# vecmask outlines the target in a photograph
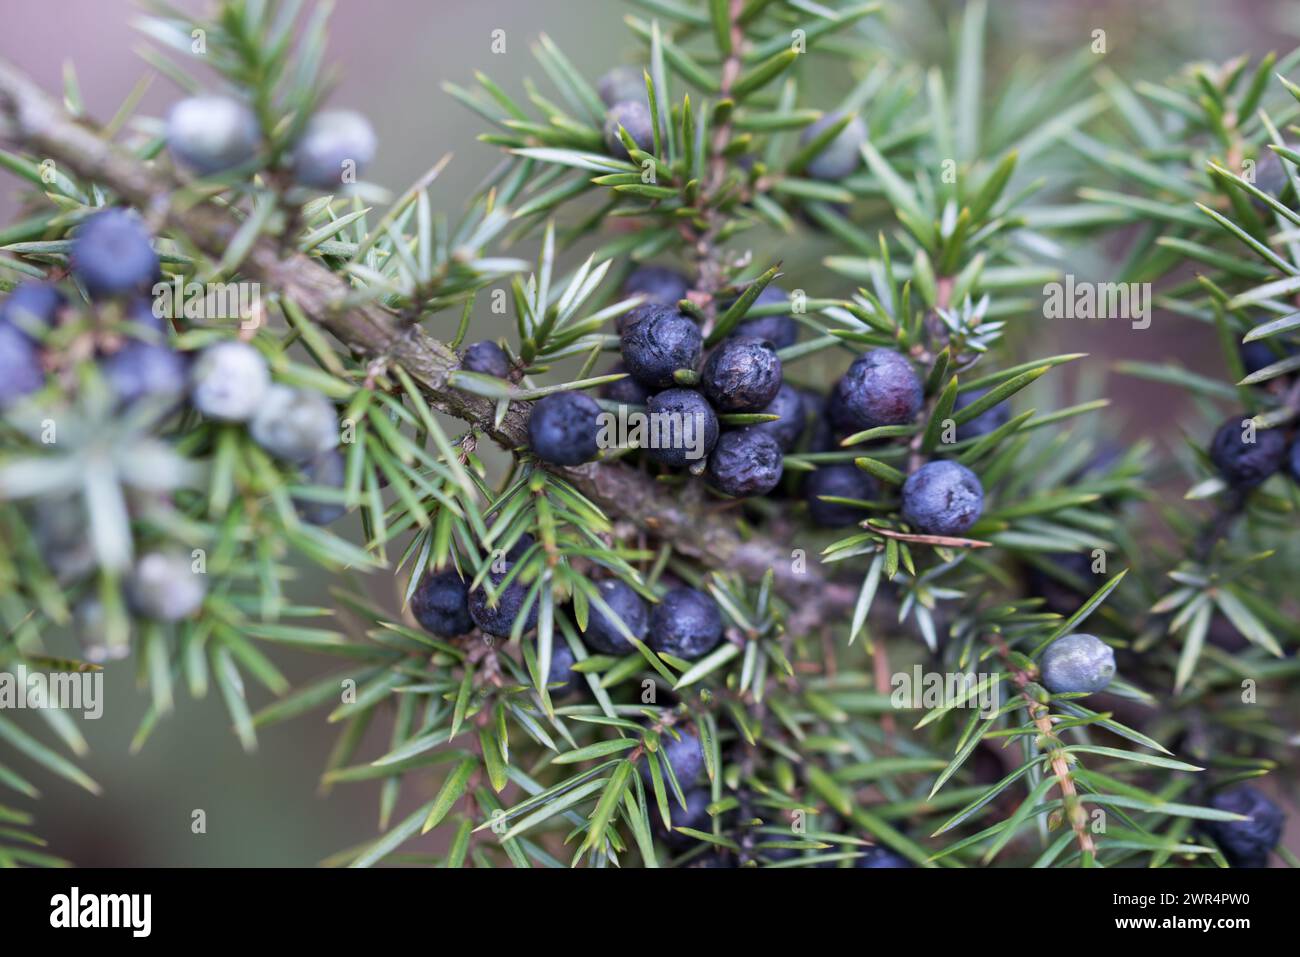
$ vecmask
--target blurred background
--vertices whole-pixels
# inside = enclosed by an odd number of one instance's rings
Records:
[[[317,785],[335,733],[319,711],[265,732],[256,755],[242,753],[216,692],[197,703],[182,695],[177,712],[159,725],[140,754],[129,749],[146,706],[130,662],[107,669],[103,718],[80,722],[92,752],[81,764],[105,791],[97,798],[23,763],[45,794],[32,808],[52,852],[83,866],[310,865],[377,834],[378,785],[349,785],[323,797]],[[382,146],[368,178],[398,193],[447,151],[456,154],[433,193],[453,213],[497,160],[496,150],[475,140],[486,124],[440,90],[446,80],[469,86],[474,70],[483,70],[508,91],[518,92],[525,77],[543,75],[528,47],[543,31],[555,39],[578,68],[593,80],[615,63],[635,62],[638,47],[620,20],[636,6],[616,0],[340,0],[332,17],[330,50],[341,79],[330,101],[368,114]],[[1187,59],[1219,60],[1244,52],[1290,51],[1300,35],[1300,5],[1279,0],[1225,3],[1213,0],[997,0],[991,70],[1004,69],[1021,56],[1043,61],[1088,43],[1094,29],[1106,30],[1109,65],[1128,80],[1159,78]],[[65,62],[74,63],[89,114],[107,120],[149,68],[135,53],[146,42],[132,24],[140,8],[130,0],[0,0],[0,53],[50,89],[59,89]],[[1220,378],[1224,367],[1210,330],[1157,315],[1151,329],[1136,334],[1127,323],[1069,324],[1043,330],[1042,348],[1148,360],[1176,359]],[[1178,393],[1160,386],[1116,378],[1106,387],[1114,402],[1107,426],[1131,439],[1143,433],[1168,439]],[[944,59],[947,15],[957,3],[886,2],[886,17],[932,62]],[[829,245],[802,239],[779,246],[787,270],[815,295],[845,295],[852,285],[818,266]],[[333,663],[271,648],[272,657],[296,684],[333,669]],[[168,79],[157,75],[139,107],[142,113],[160,116],[179,93]],[[0,224],[16,213],[17,181],[0,171]],[[410,780],[395,820],[428,795],[429,781]],[[327,581],[302,581],[301,597],[324,604]],[[397,586],[379,580],[370,589],[377,599],[395,605]],[[500,336],[486,311],[476,318],[475,338]],[[428,324],[432,334],[448,336],[456,316],[449,312]],[[829,78],[828,104],[853,82],[846,76]],[[192,834],[191,817],[196,808],[206,812],[207,834]],[[506,51],[491,52],[492,31],[505,30]],[[41,721],[22,714],[19,719],[34,729]],[[372,729],[376,747],[387,729]],[[73,641],[59,651],[78,653]]]

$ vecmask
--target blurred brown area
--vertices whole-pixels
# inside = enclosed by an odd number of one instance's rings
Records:
[[[336,730],[318,712],[264,732],[257,755],[242,754],[216,692],[197,704],[181,694],[177,713],[162,721],[140,754],[127,751],[147,704],[130,665],[109,669],[105,718],[81,724],[93,749],[84,766],[106,791],[95,799],[51,776],[34,773],[45,795],[33,806],[52,851],[83,865],[307,865],[376,835],[378,786],[345,785],[326,800],[318,796],[318,780]],[[397,192],[449,151],[456,155],[434,190],[435,201],[454,212],[498,158],[496,150],[475,140],[486,124],[440,90],[444,80],[470,85],[474,70],[484,70],[508,91],[520,91],[525,75],[545,80],[528,47],[542,31],[552,36],[585,74],[593,79],[614,63],[630,61],[638,48],[620,18],[637,9],[614,0],[342,0],[334,6],[330,50],[341,79],[329,102],[366,112],[376,127],[382,150],[369,178]],[[1094,29],[1106,29],[1111,67],[1128,79],[1160,77],[1180,60],[1290,49],[1300,28],[1300,6],[1279,0],[1154,2],[1053,0],[999,0],[994,6],[996,41],[1008,47],[998,65],[1005,69],[1016,55],[1048,57],[1086,42]],[[53,90],[60,86],[65,62],[73,62],[89,114],[109,118],[148,69],[135,53],[146,41],[131,24],[140,9],[128,0],[0,0],[0,52]],[[1193,368],[1221,376],[1222,360],[1208,328],[1159,313],[1146,331],[1119,321],[1049,323],[1033,315],[1035,352],[1089,351],[1103,368],[1115,359],[1179,360]],[[1179,393],[1169,388],[1115,376],[1092,385],[1112,398],[1106,428],[1116,434],[1176,442]],[[785,258],[786,284],[824,295],[845,295],[852,284],[820,267],[820,258],[833,250],[822,240],[791,242],[765,236],[755,240],[755,257]],[[941,26],[951,2],[918,3],[886,3],[889,19],[938,60],[947,46]],[[302,656],[277,653],[275,659],[295,683],[321,675],[337,665]],[[140,106],[141,113],[160,116],[179,93],[166,77],[156,76]],[[0,172],[0,223],[15,214],[17,181]],[[431,782],[414,778],[407,782],[399,816],[430,792]],[[492,338],[505,332],[485,310],[475,318],[475,336]],[[305,596],[323,602],[328,581],[315,576],[303,583]],[[447,336],[457,317],[449,313],[429,321],[430,333]],[[375,597],[395,604],[396,584],[375,579]],[[195,809],[206,812],[207,834],[193,834],[190,823]],[[505,30],[506,51],[491,52],[492,30]],[[374,729],[369,753],[384,746],[386,729]],[[253,690],[254,707],[266,702],[265,692]]]

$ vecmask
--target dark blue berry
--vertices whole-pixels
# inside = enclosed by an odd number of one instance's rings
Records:
[[[783,383],[774,398],[760,411],[765,414],[780,416],[776,420],[757,424],[751,427],[757,432],[768,435],[775,439],[783,452],[790,452],[795,448],[805,428],[807,410],[805,400],[798,390],[787,383]]]
[[[101,367],[109,386],[120,403],[127,404],[146,398],[168,401],[175,401],[185,394],[188,386],[189,370],[186,358],[168,346],[132,339],[103,361]]]
[[[651,393],[629,374],[623,379],[608,383],[600,388],[601,397],[615,403],[626,405],[645,405]],[[606,372],[612,374],[626,373],[626,367],[621,363],[617,363]]]
[[[122,209],[107,209],[88,218],[74,234],[71,251],[72,272],[92,297],[97,299],[147,291],[161,276],[159,259],[153,248],[150,237],[138,217]]]
[[[1293,344],[1285,343],[1275,339],[1271,340],[1265,339],[1241,344],[1239,351],[1244,370],[1248,376],[1284,359],[1295,355],[1296,349]]]
[[[56,286],[37,282],[24,282],[11,291],[6,299],[0,302],[0,325],[8,325],[17,328],[30,338],[36,339],[52,326],[58,311],[65,303],[65,298]]]
[[[907,478],[902,490],[902,516],[918,532],[942,536],[959,536],[966,532],[979,518],[983,505],[983,489],[978,477],[970,469],[952,461],[933,461],[921,467]]]
[[[39,353],[34,343],[22,332],[12,325],[0,324],[0,408],[6,407],[22,397],[38,390],[43,383],[44,377]]]
[[[461,364],[462,369],[503,379],[508,379],[510,372],[510,362],[504,350],[495,342],[486,340],[473,343],[466,348]]]
[[[960,441],[982,437],[1005,425],[1011,419],[1011,409],[1005,401],[993,406],[956,428],[956,438]],[[988,388],[958,393],[953,409],[954,413],[965,408],[988,393]]]
[[[318,113],[308,122],[294,150],[293,158],[295,179],[301,184],[324,190],[333,190],[354,181],[374,159],[377,143],[373,129],[364,117],[353,111],[337,110]]]
[[[1097,637],[1086,634],[1072,634],[1056,640],[1044,651],[1041,663],[1042,684],[1054,693],[1091,693],[1103,690],[1113,678],[1116,669],[1113,649]]]
[[[553,640],[550,665],[547,682],[552,699],[567,696],[587,685],[583,675],[574,669],[577,658],[565,642],[557,637]]]
[[[527,591],[517,575],[503,590],[499,586],[513,566],[511,562],[502,562],[500,571],[490,570],[488,577],[496,588],[497,602],[492,606],[486,587],[482,585],[469,593],[469,614],[477,626],[487,634],[504,638],[509,637],[516,620],[522,611]],[[538,602],[533,600],[522,630],[527,632],[536,626],[538,618]]]
[[[600,408],[591,396],[575,391],[562,391],[545,396],[534,404],[528,424],[530,447],[536,457],[552,464],[570,466],[590,461],[597,456]]]
[[[338,449],[331,449],[316,456],[302,468],[303,478],[306,484],[341,490],[345,483],[346,459]],[[304,521],[314,525],[328,525],[341,518],[347,510],[345,505],[332,501],[322,501],[303,498],[293,500],[298,514]]]
[[[533,535],[525,532],[515,542],[505,554],[505,559],[510,562],[514,562],[522,558],[535,543],[535,539]]]
[[[768,340],[778,350],[782,349],[794,344],[798,339],[799,327],[797,321],[790,315],[763,316],[743,319],[733,327],[730,336],[751,336]],[[782,289],[770,284],[764,288],[750,308],[780,304],[789,304],[789,295]],[[730,306],[729,302],[724,304],[724,309]]]
[[[469,632],[474,626],[469,610],[467,585],[456,570],[450,569],[444,571],[425,574],[410,597],[410,606],[413,616],[424,629],[439,637],[452,638]]]
[[[719,425],[717,417],[709,403],[700,393],[692,389],[672,388],[654,395],[647,400],[648,428],[653,435],[648,435],[642,449],[649,457],[669,467],[686,467],[700,461],[715,448],[719,435]]]
[[[857,358],[836,386],[832,421],[837,428],[862,430],[888,425],[910,424],[919,412],[923,401],[922,384],[911,364],[903,355],[889,349],[877,348]]]
[[[624,282],[622,292],[624,296],[642,295],[645,299],[645,303],[662,305],[675,307],[679,301],[685,299],[690,287],[688,278],[677,271],[667,267],[655,265],[645,265],[633,271]]]
[[[805,167],[806,174],[813,178],[825,180],[840,180],[854,173],[861,163],[861,146],[867,142],[867,129],[861,119],[855,116]],[[842,118],[843,113],[833,112],[827,114],[804,129],[800,138],[801,145],[806,145],[816,139],[818,135]]]
[[[603,579],[596,586],[602,599],[617,616],[630,633],[639,640],[645,640],[649,617],[646,602],[634,589],[618,579]],[[590,603],[587,628],[584,634],[584,642],[595,651],[613,655],[623,655],[634,651],[634,646],[628,641],[612,619],[594,603]]]
[[[691,660],[701,657],[714,649],[723,638],[723,620],[717,604],[711,596],[692,588],[681,586],[669,590],[651,612],[649,626],[649,646],[655,650],[683,659]]]
[[[647,389],[658,390],[672,387],[675,383],[674,372],[680,369],[694,371],[699,363],[703,342],[700,330],[696,323],[673,307],[654,305],[640,306],[638,319],[625,324],[621,339],[621,349],[623,362],[630,374]]]
[[[256,153],[260,137],[260,130],[256,117],[246,105],[228,97],[208,95],[187,98],[175,104],[168,117],[166,131],[168,149],[181,163],[204,175],[219,172],[248,163]]]
[[[628,100],[614,104],[607,112],[604,131],[606,145],[612,154],[623,159],[630,159],[629,154],[619,134],[619,126],[625,129],[638,149],[647,153],[653,153],[654,136],[652,119],[646,100]]]
[[[1244,417],[1235,417],[1223,423],[1213,437],[1209,452],[1211,461],[1225,479],[1233,486],[1244,489],[1256,486],[1267,480],[1282,466],[1287,450],[1286,438],[1279,429],[1254,429],[1247,433],[1243,425]],[[1245,441],[1247,434],[1255,441]]]
[[[758,412],[776,397],[782,382],[782,369],[781,362],[771,344],[765,340],[747,336],[727,338],[712,351],[702,370],[700,380],[702,391],[714,407],[723,412]]]
[[[879,494],[878,486],[874,479],[851,463],[838,463],[819,467],[804,480],[804,497],[808,504],[810,517],[815,524],[826,527],[840,527],[854,524],[865,519],[867,514],[863,509],[839,503],[823,501],[820,496],[869,500],[877,498]]]
[[[854,861],[855,868],[910,868],[914,866],[911,861],[894,851],[881,845],[876,845],[868,849]]]
[[[1232,866],[1242,868],[1267,868],[1269,855],[1280,841],[1285,821],[1285,814],[1270,798],[1253,786],[1243,785],[1217,794],[1211,799],[1211,806],[1218,810],[1248,816],[1251,820],[1222,822],[1216,821],[1203,822],[1202,827],[1213,839]]]
[[[597,91],[602,101],[608,108],[618,103],[648,98],[643,68],[631,66],[620,66],[612,69],[602,76],[597,83]]]
[[[679,832],[675,828],[684,827],[707,833],[712,830],[712,819],[707,810],[712,801],[711,790],[705,787],[697,787],[684,790],[685,808],[679,806],[669,787],[669,811],[673,830],[663,829],[661,818],[655,818],[659,823],[658,828],[665,844],[675,853],[680,853],[698,843],[695,837]]]
[[[746,497],[765,494],[773,489],[780,481],[783,470],[783,453],[777,442],[769,435],[745,428],[723,434],[719,439],[709,460],[707,468],[707,481],[717,490],[733,497]]]
[[[673,729],[661,732],[659,740],[660,746],[658,753],[647,753],[647,761],[657,761],[660,765],[660,770],[664,771],[664,759],[671,768],[673,777],[685,792],[703,774],[705,767],[704,755],[700,741],[694,732],[685,728]],[[648,763],[641,766],[641,773],[647,782],[651,780]],[[668,775],[665,771],[663,775],[666,790],[671,794],[672,790]]]

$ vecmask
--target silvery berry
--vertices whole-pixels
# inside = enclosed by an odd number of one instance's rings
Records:
[[[760,412],[780,416],[776,420],[753,425],[751,428],[760,433],[769,435],[776,440],[784,453],[793,450],[804,430],[806,422],[806,404],[804,398],[797,389],[786,383],[782,383],[776,395]]]
[[[38,390],[43,385],[44,377],[39,352],[33,342],[15,326],[0,323],[0,408],[6,407],[22,397]]]
[[[1251,785],[1242,785],[1214,795],[1210,805],[1217,810],[1248,816],[1247,821],[1206,821],[1201,826],[1213,839],[1231,865],[1240,868],[1267,868],[1269,855],[1279,845],[1286,817],[1280,807],[1262,792]]]
[[[653,122],[646,101],[628,100],[614,104],[607,113],[604,129],[605,142],[610,152],[620,158],[629,159],[630,155],[619,133],[620,126],[627,131],[636,147],[643,152],[652,153],[654,142]]]
[[[1236,417],[1225,422],[1216,432],[1212,440],[1209,452],[1211,460],[1220,473],[1230,484],[1239,488],[1251,488],[1264,482],[1281,467],[1287,451],[1287,442],[1281,431],[1276,429],[1253,429],[1249,434],[1243,426],[1243,417]],[[1245,441],[1249,436],[1255,441]]]
[[[134,609],[143,616],[161,621],[175,621],[188,617],[200,608],[206,595],[206,583],[203,575],[194,571],[189,556],[176,552],[153,552],[140,557],[129,580],[129,598]]]
[[[1011,410],[1008,404],[1004,401],[989,408],[956,428],[956,438],[960,441],[978,438],[995,431],[1011,419]],[[963,409],[987,394],[988,388],[958,393],[953,409],[954,413]]]
[[[666,466],[681,468],[702,460],[714,449],[719,437],[719,423],[714,410],[703,396],[693,389],[672,388],[648,398],[646,405],[651,429],[661,441],[652,443],[648,439],[642,449],[649,457]],[[671,424],[675,422],[680,425],[680,431]]]
[[[952,461],[933,461],[921,467],[907,478],[902,488],[902,515],[909,525],[921,533],[943,536],[958,536],[964,534],[979,519],[983,504],[983,488],[978,478],[970,469]]]
[[[854,173],[861,162],[861,146],[867,142],[867,128],[860,118],[855,116],[804,168],[807,175],[813,178],[825,180],[840,180]],[[800,136],[800,145],[806,145],[816,139],[818,135],[842,118],[841,113],[829,113],[806,128]]]
[[[508,379],[510,372],[510,362],[504,350],[495,342],[485,340],[473,343],[467,347],[461,362],[461,368],[468,371],[489,375],[502,379]]]
[[[120,403],[129,404],[142,399],[176,400],[185,395],[188,381],[188,367],[186,358],[168,346],[132,339],[103,361],[101,368],[112,391]]]
[[[713,650],[722,639],[723,621],[717,604],[711,596],[695,589],[683,586],[669,590],[651,612],[649,627],[649,646],[655,650],[679,658],[690,660],[698,658]]]
[[[881,426],[908,424],[915,418],[923,402],[922,384],[911,364],[903,355],[885,348],[877,348],[857,358],[836,386],[836,427],[863,430]]]
[[[649,615],[645,601],[634,589],[618,579],[602,579],[596,586],[602,599],[632,635],[639,640],[644,640],[648,624]],[[614,655],[623,655],[634,651],[634,647],[625,637],[612,618],[592,601],[589,605],[587,629],[583,636],[585,642],[592,650]]]
[[[256,442],[277,458],[294,463],[305,463],[320,454],[336,447],[339,441],[337,416],[333,405],[319,392],[274,383],[267,391],[249,426],[250,433]]]
[[[551,658],[547,681],[550,696],[554,698],[563,697],[573,693],[586,684],[582,674],[574,669],[576,657],[566,643],[557,637],[552,644]]]
[[[425,574],[410,597],[410,606],[413,616],[424,629],[439,637],[450,638],[465,634],[475,626],[469,612],[467,585],[456,570],[449,569],[445,571]]]
[[[702,370],[700,380],[702,390],[713,406],[721,412],[755,412],[760,410],[776,397],[782,382],[782,369],[781,362],[770,342],[753,337],[727,337],[711,353]]]
[[[485,633],[502,638],[508,638],[523,607],[527,592],[517,574],[504,589],[499,587],[514,566],[512,562],[504,562],[500,571],[492,568],[488,576],[496,591],[497,602],[494,606],[484,584],[469,593],[469,613],[475,624]],[[527,632],[536,626],[538,618],[538,602],[534,600],[523,625],[523,631]]]
[[[597,91],[602,101],[608,108],[620,102],[648,99],[647,89],[642,68],[630,66],[619,66],[607,72],[597,81]]]
[[[300,184],[324,190],[332,190],[352,181],[373,161],[378,143],[370,123],[361,115],[353,111],[336,110],[317,113],[307,124],[293,153],[294,175]]]
[[[657,761],[663,772],[665,759],[679,785],[686,790],[704,773],[705,763],[701,743],[695,733],[684,728],[673,730],[665,730],[659,736],[659,752],[647,754],[647,763],[642,765],[641,774],[648,783],[651,779],[648,761]],[[664,772],[665,789],[671,794],[673,790],[668,782],[668,774]]]
[[[338,449],[331,449],[314,457],[303,468],[303,479],[307,484],[342,490],[345,483],[346,463],[344,455]],[[322,501],[295,497],[294,504],[300,517],[308,523],[321,526],[330,524],[343,516],[347,510],[345,505],[332,501]]]
[[[528,424],[530,449],[539,459],[556,465],[571,466],[590,461],[596,457],[599,451],[598,442],[600,409],[594,399],[584,393],[573,391],[562,391],[545,396],[534,404]]]
[[[1084,634],[1072,634],[1053,642],[1043,653],[1040,669],[1042,684],[1050,691],[1057,694],[1074,692],[1091,693],[1100,691],[1107,687],[1114,676],[1116,668],[1113,649],[1095,636]]]
[[[794,344],[798,338],[799,327],[795,319],[789,314],[780,314],[743,319],[734,326],[730,335],[735,336],[753,336],[770,341],[774,347],[779,350]],[[758,307],[789,303],[789,295],[778,287],[768,284],[751,305],[751,310]],[[724,310],[729,307],[731,303],[725,303]]]
[[[815,524],[825,527],[838,527],[850,525],[863,520],[868,516],[863,509],[840,503],[823,501],[821,496],[862,500],[872,500],[879,496],[878,486],[873,478],[851,463],[838,463],[819,467],[804,480],[803,493],[809,507],[810,518]]]
[[[746,497],[765,494],[773,489],[780,481],[783,470],[783,453],[777,442],[769,435],[746,428],[723,434],[718,441],[707,465],[707,481],[717,490],[733,497]]]
[[[201,174],[213,174],[245,164],[255,156],[260,138],[260,130],[256,117],[246,105],[228,97],[207,95],[188,98],[176,103],[168,117],[166,131],[167,148],[178,161]]]
[[[645,405],[651,393],[642,385],[629,375],[622,379],[607,383],[600,388],[600,395],[607,400],[624,405]],[[622,363],[617,363],[605,374],[626,374],[627,370]]]
[[[646,265],[634,270],[623,283],[622,292],[625,297],[640,295],[644,297],[645,303],[673,306],[686,297],[690,287],[687,277],[668,267],[652,265]]]
[[[58,311],[65,303],[65,298],[58,288],[49,284],[29,281],[19,284],[0,304],[0,326],[11,326],[21,331],[30,338],[34,339],[52,326]]]
[[[108,209],[90,216],[77,230],[72,241],[71,260],[73,273],[93,299],[99,299],[147,291],[161,275],[159,259],[152,246],[151,240],[138,217],[122,209]]]
[[[196,409],[209,418],[221,421],[242,422],[249,420],[259,409],[271,385],[269,368],[261,353],[253,346],[238,340],[217,342],[202,351],[191,372],[191,400]]]
[[[853,865],[857,868],[910,868],[914,866],[911,861],[897,853],[883,846],[877,845],[867,849],[865,853],[856,859]]]
[[[699,363],[703,342],[701,333],[696,323],[673,307],[650,305],[641,308],[641,313],[637,321],[625,324],[621,339],[621,351],[624,364],[631,375],[648,389],[657,390],[669,388],[675,384],[674,372],[680,369],[694,371]]]

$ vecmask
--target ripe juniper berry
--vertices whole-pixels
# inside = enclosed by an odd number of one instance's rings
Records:
[[[509,637],[512,629],[523,608],[527,591],[517,574],[504,589],[499,586],[514,566],[509,562],[503,562],[499,571],[495,568],[489,571],[488,577],[496,589],[497,600],[495,606],[492,602],[484,584],[469,593],[469,613],[475,624],[487,634],[503,638]],[[527,632],[536,626],[538,618],[538,602],[534,599],[523,625],[523,632]]]
[[[770,435],[747,428],[722,434],[709,458],[706,473],[709,484],[722,493],[735,497],[746,497],[765,494],[773,489],[780,481],[783,471],[783,453],[777,442]]]
[[[251,345],[237,340],[227,340],[208,346],[199,356],[191,370],[191,402],[206,417],[222,421],[241,422],[251,419],[261,405],[271,385],[269,369],[261,353]]]
[[[649,613],[646,602],[632,587],[617,579],[603,579],[596,584],[600,596],[631,634],[639,640],[644,640],[649,620]],[[585,643],[593,650],[607,654],[624,655],[634,651],[634,647],[626,638],[612,618],[592,601],[589,606],[587,628],[583,636]]]
[[[755,424],[751,428],[776,440],[783,452],[790,452],[795,448],[804,430],[806,422],[806,406],[804,398],[796,388],[786,383],[782,383],[775,397],[760,411],[765,414],[776,415],[780,417],[773,421]]]
[[[1245,416],[1231,418],[1222,424],[1213,437],[1209,452],[1211,460],[1223,477],[1232,485],[1241,489],[1248,489],[1263,483],[1280,468],[1286,455],[1287,441],[1282,432],[1276,429],[1247,429],[1243,424]]]
[[[681,369],[694,371],[699,363],[703,342],[701,333],[696,323],[676,309],[668,306],[648,305],[640,308],[638,320],[625,324],[621,337],[621,351],[624,364],[630,374],[648,389],[659,390],[675,386],[674,371]]]
[[[302,479],[305,484],[341,490],[345,485],[346,459],[338,449],[331,449],[314,456],[302,469]],[[346,506],[336,501],[325,501],[296,497],[293,501],[299,516],[308,523],[321,526],[331,524],[346,514]]]
[[[841,429],[864,430],[880,426],[908,424],[915,418],[923,402],[922,384],[910,362],[901,353],[879,347],[855,359],[836,387],[832,423]]]
[[[0,326],[11,326],[21,331],[29,338],[34,340],[52,326],[59,309],[67,302],[58,288],[49,284],[30,281],[19,284],[0,304]]]
[[[798,340],[799,325],[789,313],[775,315],[744,318],[733,327],[730,336],[751,336],[767,340],[778,350],[794,344]],[[789,294],[782,289],[770,284],[763,289],[750,308],[751,312],[755,308],[789,303]],[[732,303],[727,301],[722,308],[728,308]]]
[[[705,593],[686,586],[680,586],[669,590],[651,612],[649,626],[649,646],[655,650],[683,659],[692,660],[707,654],[723,639],[723,622],[721,613],[714,599]]]
[[[323,190],[335,190],[355,180],[373,160],[377,149],[377,140],[369,121],[360,114],[349,110],[331,110],[318,113],[309,120],[294,150],[293,157],[294,177],[300,184]]]
[[[161,275],[159,259],[153,248],[150,237],[137,216],[122,209],[109,209],[95,214],[85,221],[74,234],[71,250],[72,271],[92,298],[101,299],[132,293],[142,293],[149,289]]]
[[[643,100],[627,100],[615,104],[608,110],[604,127],[605,142],[612,155],[629,160],[630,156],[619,132],[620,125],[628,133],[636,147],[643,152],[652,153],[654,141],[653,122],[647,103]]]
[[[260,129],[255,114],[244,104],[229,97],[209,95],[186,98],[175,104],[169,114],[166,126],[166,138],[169,151],[182,164],[203,175],[216,173],[242,165],[250,161],[256,153],[260,137]]]
[[[1044,686],[1054,693],[1084,692],[1089,693],[1101,691],[1109,684],[1115,673],[1115,662],[1113,649],[1097,637],[1086,634],[1072,634],[1056,640],[1044,651],[1041,663],[1041,675]]]
[[[455,569],[450,569],[426,574],[420,581],[410,599],[411,612],[422,628],[439,637],[450,638],[465,634],[475,626],[470,616],[467,584]]]
[[[655,265],[647,265],[638,268],[631,273],[624,282],[622,292],[624,296],[641,295],[645,297],[645,303],[673,306],[686,297],[690,284],[686,276],[671,268]]]
[[[145,554],[138,559],[128,583],[128,597],[133,608],[143,616],[161,621],[176,621],[190,616],[200,608],[206,595],[206,576],[194,571],[190,557],[184,553],[159,551]]]
[[[483,340],[471,344],[466,348],[460,367],[465,370],[492,376],[502,379],[508,379],[510,372],[510,364],[507,354],[495,341]]]
[[[646,405],[651,429],[657,438],[653,444],[648,438],[643,450],[652,459],[670,467],[687,467],[702,460],[715,448],[719,435],[719,426],[717,417],[709,403],[700,393],[692,389],[676,388],[663,391],[649,398]]]
[[[722,412],[754,412],[760,410],[776,397],[782,382],[782,369],[780,360],[770,342],[754,337],[727,337],[713,351],[705,363],[700,376],[701,389],[712,405]]]
[[[983,488],[978,478],[970,469],[952,461],[933,461],[921,467],[907,478],[902,489],[902,516],[913,528],[925,534],[945,536],[960,536],[972,526],[980,516],[983,505]]]
[[[537,457],[549,463],[565,466],[577,465],[594,459],[599,452],[598,441],[600,408],[591,396],[575,391],[562,391],[545,396],[534,404],[528,423],[530,448]]]
[[[1217,810],[1248,816],[1250,821],[1206,821],[1201,826],[1213,839],[1232,866],[1242,868],[1263,868],[1268,866],[1269,855],[1280,841],[1285,821],[1285,814],[1271,799],[1258,789],[1248,784],[1217,793],[1211,800],[1211,806]]]

